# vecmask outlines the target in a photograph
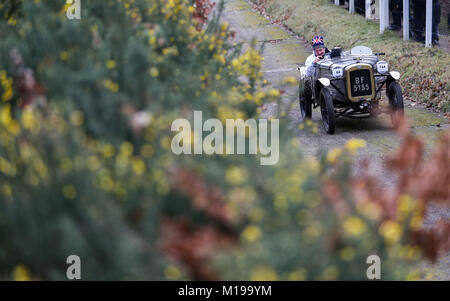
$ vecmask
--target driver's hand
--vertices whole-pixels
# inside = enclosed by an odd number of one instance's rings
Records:
[[[316,57],[314,61],[316,63],[320,61],[321,59],[322,61],[322,57]]]

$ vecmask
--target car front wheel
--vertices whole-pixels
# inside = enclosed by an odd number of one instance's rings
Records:
[[[388,89],[387,94],[389,101],[391,111],[390,113],[391,121],[393,125],[394,128],[398,128],[400,124],[404,117],[404,106],[402,92],[400,85],[396,82],[392,82],[389,86]]]
[[[311,119],[312,115],[312,94],[310,85],[308,82],[304,82],[300,81],[299,90],[299,98],[300,110],[303,122],[306,118]]]
[[[322,122],[325,130],[328,134],[334,134],[335,130],[335,117],[333,101],[331,93],[327,87],[321,89],[320,95],[321,99],[320,106],[322,118]]]

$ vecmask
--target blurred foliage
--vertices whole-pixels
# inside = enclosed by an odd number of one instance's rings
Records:
[[[0,98],[0,279],[65,279],[66,257],[75,254],[81,257],[82,279],[171,279],[365,279],[366,257],[376,253],[383,259],[383,279],[400,279],[415,277],[407,267],[421,258],[423,246],[409,235],[422,223],[420,218],[412,227],[408,219],[384,218],[368,213],[367,206],[376,206],[368,198],[365,206],[359,206],[351,192],[350,162],[355,151],[364,146],[364,141],[352,140],[344,147],[323,155],[320,160],[304,158],[299,153],[294,129],[290,128],[285,112],[280,113],[280,162],[274,166],[260,166],[258,156],[174,156],[170,148],[172,120],[180,117],[191,119],[193,110],[201,110],[204,118],[258,118],[260,104],[279,101],[280,92],[264,86],[260,70],[262,58],[256,48],[231,44],[232,35],[226,23],[219,23],[221,7],[214,11],[208,24],[203,25],[209,1],[201,5],[185,0],[107,0],[101,1],[83,1],[81,21],[68,21],[61,1],[43,1],[3,2],[0,6]],[[342,198],[350,209],[343,213],[335,204],[333,189],[338,185],[345,193]],[[407,216],[422,216],[421,207],[407,207]],[[439,244],[429,257],[436,256],[441,249]],[[306,124],[306,130],[317,131],[311,124]],[[416,202],[415,196],[406,196],[411,202]]]

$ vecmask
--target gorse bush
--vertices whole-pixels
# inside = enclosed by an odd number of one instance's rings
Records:
[[[364,144],[353,139],[347,146],[316,159],[303,158],[298,150],[295,132],[280,112],[280,162],[274,166],[260,166],[258,156],[205,155],[201,156],[175,156],[171,150],[171,122],[177,118],[191,119],[193,110],[201,110],[205,118],[257,118],[260,104],[279,100],[280,92],[264,87],[260,70],[262,58],[256,48],[230,43],[233,35],[226,23],[219,23],[221,7],[217,8],[207,24],[203,24],[210,7],[208,2],[177,0],[165,1],[154,0],[114,1],[83,1],[81,21],[68,21],[65,14],[66,6],[60,1],[7,1],[0,5],[0,98],[0,277],[4,279],[65,279],[66,257],[75,254],[81,257],[83,279],[365,279],[367,255],[379,254],[383,261],[383,278],[402,279],[412,275],[406,265],[421,259],[427,237],[418,231],[424,213],[420,206],[408,206],[407,215],[415,217],[415,222],[390,216],[367,214],[367,206],[384,213],[385,209],[368,195],[361,206],[352,190],[349,163],[352,153]],[[392,207],[400,199],[416,204],[420,196],[402,186],[400,196],[391,200]],[[424,254],[434,259],[446,246],[443,242]],[[342,211],[339,202],[346,202],[348,210]],[[391,256],[399,248],[402,256]],[[449,197],[445,188],[439,195]],[[445,143],[440,149],[449,149]]]
[[[244,118],[254,116],[258,103],[268,97],[256,83],[260,78],[260,58],[256,50],[250,49],[241,55],[240,46],[232,46],[224,41],[231,35],[226,25],[213,20],[206,29],[196,30],[202,24],[194,18],[202,15],[185,1],[146,1],[83,3],[82,21],[67,21],[65,7],[59,1],[47,2],[24,2],[14,11],[8,11],[1,23],[2,41],[1,45],[2,145],[2,213],[1,264],[3,277],[11,277],[11,272],[17,264],[23,264],[37,279],[60,279],[65,277],[63,266],[69,250],[86,260],[85,276],[92,279],[162,278],[165,274],[157,268],[164,257],[156,249],[160,219],[166,213],[171,214],[187,204],[173,202],[169,171],[177,166],[170,150],[170,126],[173,119],[192,113],[192,109],[201,109],[205,114],[216,115],[222,119],[235,116]],[[185,165],[195,166],[195,161],[186,160]],[[247,76],[245,83],[238,80],[238,76]],[[219,104],[225,97],[232,101]],[[38,259],[35,254],[48,254]],[[2,8],[10,9],[6,2]]]

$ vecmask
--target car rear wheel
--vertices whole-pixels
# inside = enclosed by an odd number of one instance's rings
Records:
[[[398,128],[400,124],[404,117],[404,106],[402,92],[400,85],[396,82],[392,82],[389,86],[388,89],[387,94],[389,101],[391,111],[390,113],[391,121],[393,125],[394,128]]]
[[[328,134],[334,134],[335,130],[335,117],[333,101],[331,93],[327,87],[321,89],[320,95],[321,99],[320,106],[322,118],[322,122],[325,130]]]
[[[300,81],[299,90],[299,101],[302,120],[305,120],[306,118],[311,119],[312,115],[312,95],[311,88],[308,82],[302,83],[304,82]]]

